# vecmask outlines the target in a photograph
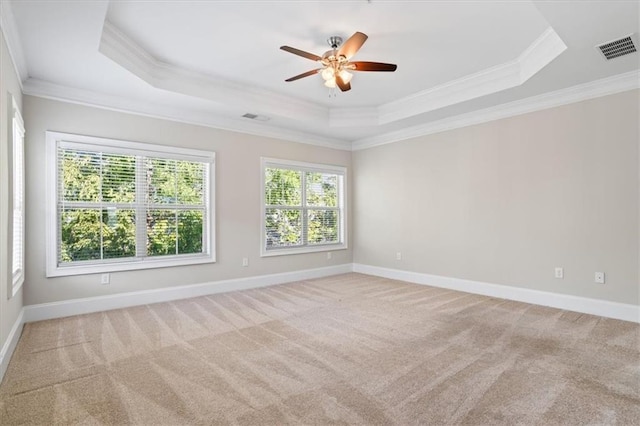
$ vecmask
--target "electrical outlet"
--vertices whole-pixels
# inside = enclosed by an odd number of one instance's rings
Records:
[[[327,260],[331,260],[332,258],[332,252],[327,252]]]
[[[605,282],[605,273],[603,272],[595,272],[595,274],[594,281],[597,283],[604,284]]]
[[[110,274],[106,273],[101,275],[101,284],[104,285],[108,285],[110,282]]]
[[[396,255],[396,260],[400,261],[401,259],[402,261],[402,254],[401,252],[397,252]]]
[[[561,267],[556,267],[555,270],[555,278],[559,279],[563,279],[563,268]]]
[[[245,258],[242,258],[242,266],[244,267],[248,267],[249,265],[249,259],[247,257],[243,257]]]

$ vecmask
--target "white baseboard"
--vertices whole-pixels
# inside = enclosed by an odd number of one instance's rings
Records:
[[[334,266],[290,272],[219,281],[133,292],[102,296],[24,306],[24,322],[31,322],[123,308],[128,307],[176,300],[219,293],[263,287],[273,285],[352,272],[352,263]]]
[[[7,354],[9,359],[20,334],[22,323],[30,322],[141,305],[182,299],[218,293],[255,288],[346,273],[355,272],[420,284],[545,306],[628,321],[640,323],[640,306],[510,286],[379,267],[355,263],[298,271],[211,282],[87,298],[25,306],[20,315],[20,324],[14,325],[12,337],[8,339],[0,354],[0,362],[4,362]]]
[[[466,292],[550,307],[638,323],[640,323],[640,306],[582,297],[509,286],[413,272],[353,263],[353,272],[393,279],[430,286],[444,288]]]
[[[0,352],[0,381],[2,380],[22,332],[24,323],[148,304],[182,299],[206,295],[261,287],[354,272],[409,282],[539,305],[633,322],[640,323],[640,306],[529,289],[399,270],[354,263],[305,270],[196,284],[103,296],[26,306],[22,308]]]
[[[24,323],[23,319],[24,317],[24,307],[20,312],[0,352],[0,382],[1,382],[7,369],[12,356],[21,335]]]

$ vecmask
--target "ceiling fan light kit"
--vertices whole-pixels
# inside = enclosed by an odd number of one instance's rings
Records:
[[[326,40],[332,48],[320,56],[287,46],[281,46],[280,49],[295,54],[299,56],[319,62],[322,67],[318,69],[309,71],[295,76],[284,81],[289,82],[320,73],[326,87],[333,89],[337,87],[343,92],[347,91],[351,89],[350,83],[354,74],[348,71],[381,71],[392,72],[398,69],[396,65],[392,64],[373,62],[350,62],[349,60],[362,46],[369,36],[357,31],[343,44],[342,38],[338,36],[333,36]]]

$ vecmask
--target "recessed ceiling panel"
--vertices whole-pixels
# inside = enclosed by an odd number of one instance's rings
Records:
[[[25,59],[17,65],[26,94],[70,101],[308,143],[342,147],[374,136],[378,139],[392,138],[392,132],[409,130],[448,118],[597,80],[638,72],[640,63],[638,51],[605,61],[596,45],[640,33],[638,1],[601,0],[585,1],[455,1],[365,1],[284,1],[280,0],[222,1],[136,1],[2,0],[0,7],[2,29],[12,54]],[[329,48],[325,39],[335,35],[346,39],[357,30],[370,37],[352,60],[397,63],[396,73],[354,73],[351,91],[331,96],[318,74],[286,84],[285,79],[318,67],[314,62],[278,49],[283,44],[320,55]],[[110,28],[123,35],[120,45],[105,54],[105,36]],[[247,112],[271,117],[266,123],[241,117]],[[147,61],[147,66],[132,67],[131,60]]]
[[[530,2],[402,2],[333,2],[329,1],[271,2],[242,1],[226,2],[112,2],[107,16],[111,23],[154,57],[164,62],[198,72],[280,92],[329,106],[351,106],[378,105],[514,59],[526,49],[549,25]],[[316,68],[314,62],[279,50],[280,45],[288,45],[320,55],[330,48],[325,40],[334,34],[346,38],[358,30],[370,36],[354,59],[396,63],[399,69],[393,74],[357,73],[352,82],[353,91],[330,99],[319,75],[290,83],[283,82],[286,78]]]

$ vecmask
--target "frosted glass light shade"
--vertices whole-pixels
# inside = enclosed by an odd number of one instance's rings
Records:
[[[353,74],[345,70],[341,70],[339,74],[345,84],[350,82],[353,76]]]
[[[324,69],[321,74],[323,79],[328,81],[329,80],[334,78],[335,76],[335,72],[333,68],[332,67],[328,67]]]
[[[335,78],[332,78],[325,81],[324,85],[329,88],[335,88],[336,86],[336,82]]]

